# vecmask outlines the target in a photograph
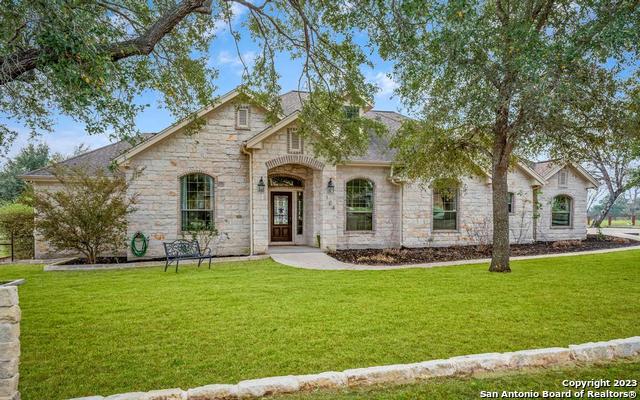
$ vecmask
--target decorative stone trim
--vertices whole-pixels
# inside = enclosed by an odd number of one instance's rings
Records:
[[[334,389],[375,385],[387,385],[413,383],[437,377],[467,376],[492,371],[519,370],[525,368],[545,367],[563,365],[579,362],[595,362],[608,361],[619,358],[640,357],[640,336],[623,339],[617,339],[609,341],[571,345],[566,348],[545,348],[503,353],[489,353],[469,355],[409,364],[401,364],[352,369],[341,372],[325,372],[311,375],[283,376],[240,381],[237,385],[225,384],[209,385],[186,390],[172,389],[142,393],[128,393],[106,397],[98,396],[79,398],[74,400],[231,400],[263,397],[264,396],[322,389]]]
[[[269,160],[265,163],[268,170],[282,165],[289,164],[299,164],[318,170],[324,169],[324,163],[314,158],[307,155],[299,154],[289,154]]]
[[[0,289],[0,400],[20,400],[20,395],[18,391],[20,346],[19,335],[20,337],[20,329],[21,311],[19,305],[17,286],[2,286]]]

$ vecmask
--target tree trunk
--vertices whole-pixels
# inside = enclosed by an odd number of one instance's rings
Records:
[[[609,194],[607,201],[598,215],[594,219],[591,226],[595,228],[599,228],[601,224],[615,203],[617,199],[624,191],[617,190]]]
[[[493,245],[491,265],[488,271],[495,272],[511,272],[509,265],[510,250],[509,237],[508,191],[507,177],[509,164],[507,138],[507,134],[500,134],[495,137],[494,142],[492,160],[492,185],[493,215]]]

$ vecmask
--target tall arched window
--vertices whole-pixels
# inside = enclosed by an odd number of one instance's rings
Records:
[[[214,227],[213,219],[214,201],[214,191],[213,178],[207,175],[199,173],[195,173],[184,176],[180,178],[181,195],[181,227],[182,231],[190,231],[195,230],[210,229]]]
[[[354,179],[346,183],[346,231],[373,231],[373,213],[374,191],[374,186],[372,182],[366,179]]]
[[[572,200],[570,196],[564,195],[559,195],[554,198],[552,204],[552,226],[559,227],[570,227],[572,223]]]

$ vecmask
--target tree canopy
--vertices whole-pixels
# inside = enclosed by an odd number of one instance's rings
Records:
[[[350,34],[337,34],[346,24],[340,5],[325,1],[301,2],[297,0],[275,0],[258,3],[242,0],[102,0],[91,2],[76,0],[29,1],[16,0],[0,3],[0,110],[13,120],[26,126],[34,132],[50,129],[52,111],[66,114],[83,123],[90,134],[107,134],[115,138],[133,138],[137,132],[134,117],[146,106],[136,101],[143,92],[150,90],[159,92],[161,105],[178,119],[195,117],[195,112],[213,101],[218,70],[208,62],[210,46],[216,44],[216,35],[226,30],[238,44],[241,36],[233,20],[242,13],[241,23],[260,50],[252,68],[244,68],[245,89],[257,101],[277,115],[280,106],[277,100],[279,75],[274,65],[276,56],[283,53],[302,62],[301,86],[321,93],[318,98],[348,98],[357,105],[371,99],[373,87],[367,84],[359,68],[367,59]],[[7,125],[0,125],[0,150],[4,150],[17,133]],[[330,107],[326,107],[325,114],[342,112]],[[313,121],[316,114],[310,112],[307,120]],[[326,102],[316,101],[315,106],[326,106]],[[351,129],[354,137],[359,129]],[[354,151],[350,145],[346,150]]]
[[[18,177],[27,172],[35,170],[44,167],[50,162],[51,156],[49,147],[45,144],[28,144],[13,158],[8,160],[0,171],[0,203],[7,203],[15,201],[23,192],[25,188],[25,182]]]
[[[345,12],[356,27],[366,31],[383,58],[394,62],[393,78],[398,82],[397,94],[418,118],[404,123],[392,143],[397,149],[397,159],[407,177],[428,180],[476,174],[479,168],[489,172],[492,178],[493,200],[493,255],[491,271],[509,271],[509,238],[507,200],[507,173],[514,160],[533,157],[543,151],[566,158],[572,158],[575,135],[585,135],[584,130],[574,129],[573,108],[589,100],[589,91],[595,81],[615,78],[616,72],[636,65],[640,35],[640,8],[637,1],[526,0],[522,1],[492,0],[455,1],[393,0],[368,0]]]

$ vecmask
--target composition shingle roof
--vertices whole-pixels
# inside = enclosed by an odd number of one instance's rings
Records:
[[[119,141],[119,142],[107,145],[70,158],[60,162],[56,165],[67,167],[79,167],[88,168],[91,172],[95,172],[101,169],[106,171],[114,158],[123,153],[133,146],[129,141]],[[23,176],[27,177],[31,176],[35,177],[40,176],[52,176],[52,167],[48,166],[27,173]],[[153,133],[144,133],[140,136],[145,140],[153,136]]]
[[[132,144],[127,141],[121,141],[88,152],[61,162],[59,165],[70,167],[82,166],[94,171],[101,170],[107,170],[113,160],[131,148]],[[363,156],[354,158],[354,161],[384,162],[391,161],[394,155],[388,144],[388,139],[372,135],[367,153]],[[374,119],[386,125],[391,135],[395,134],[402,122],[407,117],[392,111],[384,111],[372,110],[365,113],[365,117]],[[290,91],[280,96],[282,109],[285,116],[289,115],[301,109],[303,103],[309,96],[309,92],[297,91]],[[52,175],[52,168],[48,166],[25,174],[24,177],[43,177]],[[145,133],[142,138],[146,140],[153,136],[153,133]]]
[[[541,176],[546,178],[548,173],[558,164],[555,160],[545,160],[547,161],[534,162],[532,163],[532,167],[536,173],[537,172]]]

